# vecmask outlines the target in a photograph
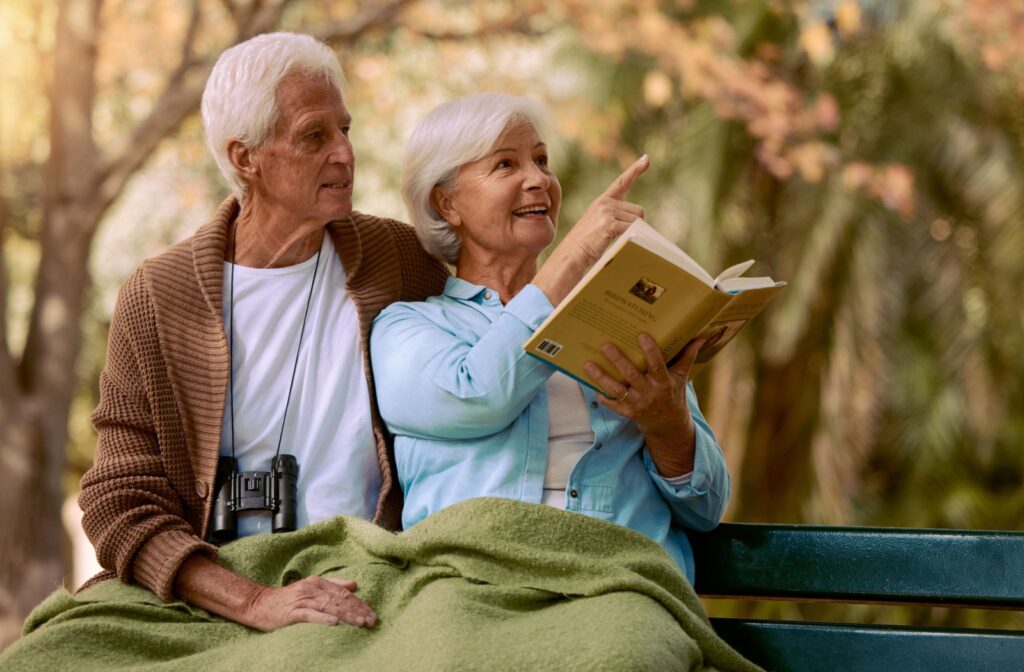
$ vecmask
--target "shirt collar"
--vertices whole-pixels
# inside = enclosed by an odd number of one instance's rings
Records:
[[[450,276],[447,280],[443,292],[444,295],[461,300],[471,300],[481,303],[481,296],[488,288],[484,286],[471,283],[455,276]]]

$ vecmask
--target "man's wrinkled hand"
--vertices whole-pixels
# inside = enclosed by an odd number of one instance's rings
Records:
[[[261,586],[249,599],[246,611],[246,624],[257,629],[268,632],[296,623],[305,622],[332,625],[343,623],[359,627],[373,628],[377,618],[376,613],[353,593],[357,588],[355,581],[311,576],[284,587],[271,587]]]

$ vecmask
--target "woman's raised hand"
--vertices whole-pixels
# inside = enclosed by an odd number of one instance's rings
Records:
[[[625,200],[630,189],[640,175],[647,170],[650,164],[650,158],[645,154],[624,171],[605,191],[593,201],[576,224],[554,250],[534,278],[533,283],[545,293],[553,305],[557,305],[575,285],[587,270],[601,255],[612,241],[637,219],[644,216],[643,207]]]
[[[612,183],[606,190],[591,203],[576,224],[565,237],[558,248],[567,247],[570,252],[575,251],[579,256],[579,262],[588,267],[596,261],[612,241],[637,219],[644,217],[644,210],[641,206],[625,200],[632,185],[650,166],[650,158],[645,154],[638,159],[619,176]]]

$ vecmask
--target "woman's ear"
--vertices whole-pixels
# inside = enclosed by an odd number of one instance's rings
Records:
[[[461,219],[455,207],[452,195],[440,186],[434,186],[431,191],[430,196],[430,203],[440,216],[448,222],[453,227],[457,227],[461,225]]]
[[[239,175],[243,178],[246,183],[250,183],[258,176],[258,163],[256,162],[253,150],[248,147],[238,140],[234,139],[228,142],[227,153],[229,160]]]

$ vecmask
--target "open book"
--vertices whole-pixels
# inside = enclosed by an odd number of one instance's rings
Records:
[[[550,363],[581,382],[602,392],[598,384],[585,373],[583,366],[586,361],[595,361],[612,377],[621,378],[616,368],[599,350],[604,343],[613,342],[641,371],[646,369],[646,361],[635,337],[642,331],[653,336],[667,362],[671,362],[693,338],[707,338],[691,371],[691,377],[726,344],[781,291],[785,284],[768,277],[742,277],[755,261],[748,261],[732,266],[714,278],[695,261],[642,219],[638,219],[616,240],[523,346],[527,353]]]

